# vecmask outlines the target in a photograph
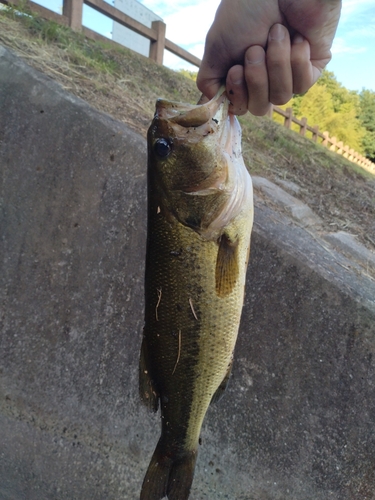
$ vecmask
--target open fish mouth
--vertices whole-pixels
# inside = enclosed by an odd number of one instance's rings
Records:
[[[204,137],[211,135],[214,139],[218,147],[228,158],[235,159],[241,157],[241,128],[236,117],[228,112],[230,102],[227,96],[225,86],[222,86],[214,97],[210,100],[202,104],[193,105],[159,99],[156,104],[156,108],[155,117],[168,124],[169,131],[173,130],[173,134],[178,138],[186,141],[186,133],[189,129],[194,132],[195,137]],[[202,192],[194,191],[198,194],[205,194]]]
[[[157,100],[156,107],[155,117],[164,118],[183,127],[194,127],[196,128],[205,124],[214,119],[221,121],[227,117],[228,113],[229,100],[226,96],[225,86],[222,86],[217,93],[214,98],[202,104],[193,105],[159,99]]]
[[[169,124],[178,135],[178,127],[185,129],[189,128],[194,130],[195,133],[201,136],[212,134],[219,136],[218,141],[221,148],[226,150],[231,154],[233,149],[231,144],[232,140],[232,134],[231,130],[236,119],[233,115],[229,115],[228,112],[230,102],[226,94],[225,88],[223,85],[217,93],[214,98],[203,104],[192,105],[159,99],[156,104],[155,118],[159,118],[168,121]],[[184,137],[186,131],[181,131]]]

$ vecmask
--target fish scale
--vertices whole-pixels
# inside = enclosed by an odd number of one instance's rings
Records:
[[[193,388],[192,405],[196,408],[196,412],[185,413],[185,418],[189,423],[190,432],[187,432],[186,440],[190,441],[189,446],[195,446],[198,438],[201,421],[215,391],[224,377],[230,361],[237,333],[240,308],[235,306],[241,299],[244,284],[239,281],[232,293],[224,299],[218,298],[213,286],[215,279],[215,267],[218,248],[217,242],[204,242],[195,231],[178,223],[170,224],[159,214],[158,221],[154,223],[154,237],[162,243],[150,251],[149,257],[152,267],[148,283],[146,300],[150,305],[149,309],[150,317],[146,319],[150,333],[148,338],[149,347],[152,351],[152,371],[158,371],[160,380],[157,384],[161,395],[171,395],[177,388],[180,394],[190,393]],[[177,413],[173,406],[171,412],[162,404],[164,417],[172,422]],[[178,242],[181,254],[176,258],[170,254],[170,249]],[[181,276],[189,274],[189,282],[181,288]],[[180,357],[174,374],[172,375],[179,354],[178,331],[181,336]],[[194,317],[190,302],[193,304],[194,311],[198,319]],[[200,270],[195,266],[199,258]],[[247,253],[243,252],[244,266]],[[159,297],[158,290],[162,290],[158,307]]]
[[[250,178],[243,163],[231,165],[232,156],[221,151],[228,147],[228,130],[223,128],[233,126],[227,117],[228,101],[221,93],[207,105],[185,108],[173,102],[173,124],[168,113],[168,103],[164,101],[160,104],[149,132],[148,203],[148,231],[145,286],[145,320],[140,365],[140,394],[143,401],[155,412],[160,405],[162,428],[161,436],[142,485],[141,500],[159,500],[166,496],[171,500],[188,500],[193,477],[201,427],[209,404],[222,394],[229,376],[242,308],[253,213],[252,190],[242,195],[243,186],[237,187],[234,168],[242,169],[239,181],[246,184]],[[188,194],[180,188],[183,182],[185,187],[194,186]],[[176,111],[182,107],[180,126]],[[238,204],[234,196],[244,196]],[[190,130],[189,138],[187,142],[186,127]],[[204,158],[204,164],[199,165],[199,158]],[[235,161],[243,161],[237,153]],[[232,217],[225,210],[232,210]],[[234,147],[238,148],[238,136]]]

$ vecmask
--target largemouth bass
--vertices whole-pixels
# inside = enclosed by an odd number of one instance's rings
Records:
[[[165,497],[171,500],[188,500],[193,478],[202,423],[210,403],[218,399],[224,390],[230,374],[243,303],[245,279],[253,220],[253,199],[251,178],[243,162],[241,151],[241,130],[236,118],[228,113],[229,101],[223,88],[214,99],[202,105],[191,105],[158,100],[155,115],[148,132],[148,233],[145,284],[145,320],[139,372],[141,400],[154,411],[161,407],[162,432],[143,482],[140,500],[159,500]]]

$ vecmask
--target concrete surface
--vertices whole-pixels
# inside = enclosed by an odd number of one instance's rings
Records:
[[[285,209],[290,216],[297,221],[304,227],[312,226],[313,227],[320,226],[322,222],[321,218],[317,215],[305,204],[269,180],[258,176],[253,176],[253,185],[256,192],[260,192],[270,199],[275,206]],[[289,190],[293,187],[293,183],[289,182],[287,185]]]
[[[32,69],[8,51],[0,47],[1,270],[0,275],[1,326],[0,347],[0,500],[132,500],[138,498],[141,482],[159,434],[159,417],[150,415],[138,402],[137,367],[143,317],[143,274],[145,243],[146,146],[143,139],[121,124],[65,92],[59,85]],[[232,378],[224,399],[210,409],[205,422],[191,498],[195,500],[363,500],[375,498],[375,284],[358,263],[347,259],[326,241],[266,206],[258,197],[245,304]]]
[[[369,250],[358,241],[355,235],[342,231],[338,231],[338,232],[326,234],[323,238],[330,242],[335,249],[343,253],[361,264],[365,269],[375,271],[375,253]]]

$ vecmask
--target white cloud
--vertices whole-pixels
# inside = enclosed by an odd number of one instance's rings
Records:
[[[353,16],[357,16],[365,13],[374,13],[374,0],[344,0],[342,3],[341,18],[341,22],[346,22],[352,20]]]
[[[199,67],[194,66],[175,55],[165,50],[164,55],[163,64],[168,67],[175,70],[186,69],[190,71],[197,72]],[[185,47],[189,52],[199,58],[202,58],[204,49],[204,43],[197,43],[199,44]]]
[[[173,2],[168,1],[164,0],[138,0],[145,6],[164,19],[165,17],[170,15],[176,12],[180,12],[187,7],[198,4],[200,0],[177,0]]]
[[[180,70],[181,69],[186,69],[190,71],[197,72],[198,70],[197,66],[192,65],[171,53],[167,51],[164,52],[163,64],[168,67],[176,71]]]
[[[373,39],[375,38],[375,7],[374,0],[348,0],[343,2],[342,13],[337,32],[337,37],[345,37],[349,44],[358,45],[359,42],[362,45],[372,45],[372,50],[375,50]]]
[[[375,38],[375,20],[374,18],[374,22],[371,23],[367,22],[365,26],[362,25],[349,32],[350,37],[355,38],[359,38],[361,37],[371,39],[371,38]],[[375,48],[373,45],[372,49],[374,50]]]
[[[336,37],[333,44],[331,51],[332,51],[332,54],[340,54],[344,53],[351,54],[355,54],[362,53],[367,51],[367,47],[355,47],[352,45],[347,45],[346,40],[340,37]]]
[[[173,2],[162,0],[141,0],[141,2],[156,14],[162,17],[167,26],[167,38],[180,45],[184,45],[194,43],[204,42],[206,34],[213,21],[220,0],[177,0]]]
[[[204,47],[204,43],[202,42],[203,43],[198,43],[193,45],[189,47],[189,52],[190,52],[197,57],[201,58],[203,57]]]
[[[165,20],[167,27],[166,36],[177,44],[188,44],[204,42],[207,32],[213,21],[217,5],[217,0],[208,0],[198,5],[189,6],[178,12],[166,17]]]

